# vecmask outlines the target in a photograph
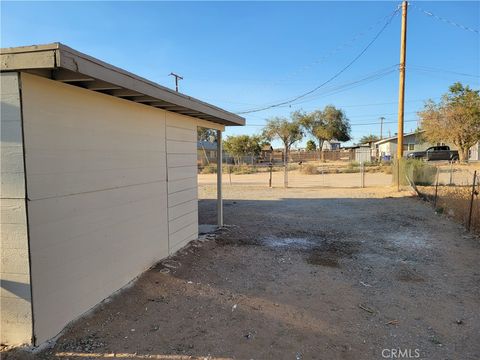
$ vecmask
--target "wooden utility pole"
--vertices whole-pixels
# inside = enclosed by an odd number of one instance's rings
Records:
[[[380,117],[380,122],[381,120],[380,127],[380,138],[382,141],[383,137],[383,123],[385,119],[384,117]]]
[[[402,3],[401,37],[400,52],[399,77],[399,90],[398,113],[397,149],[396,169],[397,179],[397,190],[400,191],[400,180],[401,174],[400,167],[403,156],[403,145],[404,123],[404,105],[405,83],[405,72],[406,52],[407,18],[407,11],[408,3],[404,0]]]
[[[223,206],[222,185],[222,174],[223,156],[222,131],[217,129],[217,226],[222,228],[224,224],[223,219]]]
[[[172,72],[168,75],[170,76],[174,76],[175,78],[175,84],[176,92],[180,91],[179,90],[179,88],[178,84],[179,80],[183,80],[183,77],[179,75]]]
[[[398,113],[398,129],[397,152],[397,159],[399,162],[403,155],[403,145],[404,123],[404,105],[405,83],[405,75],[406,53],[407,27],[407,9],[408,5],[407,1],[402,1],[402,16],[400,54],[399,77],[399,90]]]

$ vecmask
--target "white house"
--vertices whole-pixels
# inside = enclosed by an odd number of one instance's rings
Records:
[[[68,324],[163,258],[176,251],[198,236],[197,160],[197,126],[216,129],[220,151],[222,130],[227,126],[244,124],[243,118],[214,106],[176,92],[60,44],[1,49],[1,257],[1,344],[39,344],[55,336]],[[218,220],[222,224],[221,181],[218,190]]]
[[[405,156],[414,151],[423,151],[432,146],[441,145],[448,145],[453,150],[458,150],[458,148],[455,144],[446,142],[438,143],[434,144],[424,141],[420,135],[423,131],[413,132],[404,134],[404,138],[403,155]],[[392,159],[396,157],[398,136],[392,136],[394,137],[385,138],[374,143],[377,158],[384,159]],[[471,161],[480,160],[479,155],[479,150],[480,142],[479,142],[469,150],[469,160]]]
[[[322,150],[339,150],[341,147],[341,142],[335,140],[332,140],[328,141],[324,141],[322,146]]]

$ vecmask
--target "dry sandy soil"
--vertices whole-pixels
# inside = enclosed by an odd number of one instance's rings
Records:
[[[297,170],[289,171],[288,177],[290,186],[296,188],[343,187],[360,187],[362,182],[360,173],[328,174],[306,175],[301,173]],[[226,185],[230,185],[230,180],[233,185],[255,185],[264,186],[268,185],[269,179],[269,172],[258,172],[260,173],[238,175],[234,174],[224,174],[222,182]],[[365,173],[365,187],[386,186],[392,185],[392,175],[380,173]],[[216,184],[216,174],[198,174],[198,181],[200,185]],[[272,186],[283,186],[284,179],[284,175],[283,171],[276,171],[272,173]]]
[[[215,359],[375,359],[392,358],[392,350],[408,351],[412,358],[431,359],[480,359],[480,240],[465,233],[461,226],[434,212],[429,206],[405,192],[397,193],[389,188],[347,189],[288,189],[240,186],[225,186],[225,221],[229,226],[197,241],[145,273],[135,284],[68,328],[53,347],[36,354],[11,353],[6,358],[72,359],[103,358],[114,355],[132,359],[185,359],[205,357]],[[200,186],[200,223],[215,223],[215,188],[209,185]]]

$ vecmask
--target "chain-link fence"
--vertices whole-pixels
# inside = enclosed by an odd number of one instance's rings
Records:
[[[382,164],[367,162],[345,161],[328,161],[293,161],[289,162],[287,169],[287,183],[288,187],[358,187],[390,186],[392,182],[391,175],[391,165],[386,163]],[[223,183],[229,185],[253,185],[269,187],[283,187],[285,182],[285,166],[280,163],[256,163],[252,164],[244,163],[240,165],[228,164],[223,164]],[[199,165],[199,184],[214,184],[216,180],[216,164]]]
[[[453,163],[428,163],[418,160],[406,160],[400,166],[400,172],[420,196],[426,200],[432,203],[437,213],[443,213],[452,218],[465,225],[467,229],[480,234],[480,201],[479,197],[480,187],[480,164],[472,165]]]

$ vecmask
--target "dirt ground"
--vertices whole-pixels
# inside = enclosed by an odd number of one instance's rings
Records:
[[[296,188],[343,187],[361,187],[361,177],[360,173],[326,174],[306,175],[297,170],[289,171],[288,177],[290,186]],[[258,172],[260,173],[238,175],[234,174],[224,174],[222,182],[226,185],[230,185],[230,180],[233,185],[268,185],[269,181],[269,172]],[[380,173],[365,173],[365,186],[370,187],[389,186],[392,182],[392,175],[379,172]],[[198,174],[198,180],[200,185],[216,184],[216,174]],[[276,171],[272,173],[272,186],[283,186],[284,179],[284,175],[283,171]]]
[[[208,235],[148,271],[133,285],[66,330],[54,347],[34,355],[14,353],[4,358],[75,359],[119,357],[134,359],[188,359],[193,358],[228,359],[384,359],[407,351],[411,358],[432,359],[480,359],[480,240],[464,232],[463,227],[440,215],[436,215],[428,205],[404,192],[399,194],[388,188],[348,189],[288,189],[247,186],[225,186],[225,227],[214,236]],[[200,223],[215,223],[215,187],[203,184],[200,188]]]

